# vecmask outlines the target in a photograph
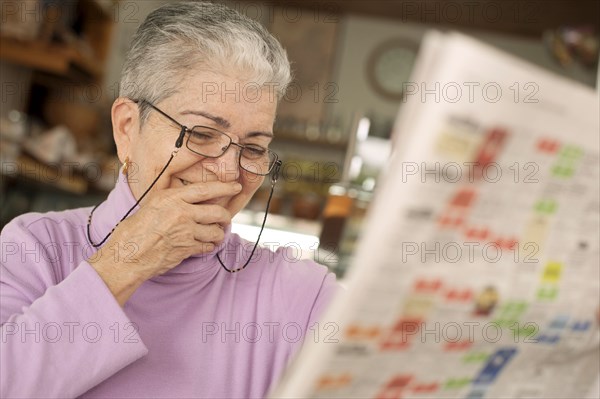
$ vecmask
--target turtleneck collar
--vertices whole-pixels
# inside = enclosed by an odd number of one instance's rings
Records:
[[[120,172],[114,189],[109,194],[106,200],[97,207],[92,216],[90,232],[93,242],[98,243],[111,231],[128,211],[135,204],[136,200],[132,193],[127,180],[127,177]],[[228,243],[233,244],[237,240],[232,240],[231,225],[225,227],[225,239],[216,249],[209,253],[194,255],[183,261],[177,266],[160,276],[155,277],[151,280],[162,280],[171,276],[208,271],[218,271],[221,266],[216,256],[219,253],[224,251],[224,253],[232,249]],[[129,215],[130,216],[139,210],[140,206],[138,204]]]

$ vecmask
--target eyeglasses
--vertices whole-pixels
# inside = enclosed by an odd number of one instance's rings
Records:
[[[187,133],[186,147],[194,153],[209,158],[217,158],[221,156],[233,145],[239,148],[239,157],[238,162],[240,167],[247,172],[257,175],[264,176],[269,174],[277,162],[278,158],[277,154],[268,149],[258,145],[243,145],[233,142],[232,138],[227,134],[216,129],[204,126],[195,126],[191,129],[183,125],[151,103],[146,100],[132,100],[137,103],[146,103],[153,109],[174,123]]]

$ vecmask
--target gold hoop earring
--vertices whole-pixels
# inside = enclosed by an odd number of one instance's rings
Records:
[[[129,164],[130,164],[129,157],[126,157],[125,161],[123,165],[122,173],[126,176],[128,172]]]

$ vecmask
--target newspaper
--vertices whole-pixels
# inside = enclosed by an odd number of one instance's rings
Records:
[[[406,99],[394,128],[394,153],[380,180],[347,280],[347,290],[336,299],[321,322],[336,322],[331,334],[312,335],[272,396],[301,398],[568,398],[597,397],[597,383],[600,373],[600,339],[598,323],[600,296],[600,266],[599,109],[598,93],[462,35],[431,32],[425,39],[411,81],[405,85]]]

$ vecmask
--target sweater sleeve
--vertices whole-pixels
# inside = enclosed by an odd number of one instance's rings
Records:
[[[79,396],[148,352],[137,331],[106,285],[89,263],[83,261],[64,278],[60,263],[44,252],[46,247],[26,228],[18,223],[12,222],[3,230],[1,238],[2,254],[0,265],[0,398],[73,397]]]

